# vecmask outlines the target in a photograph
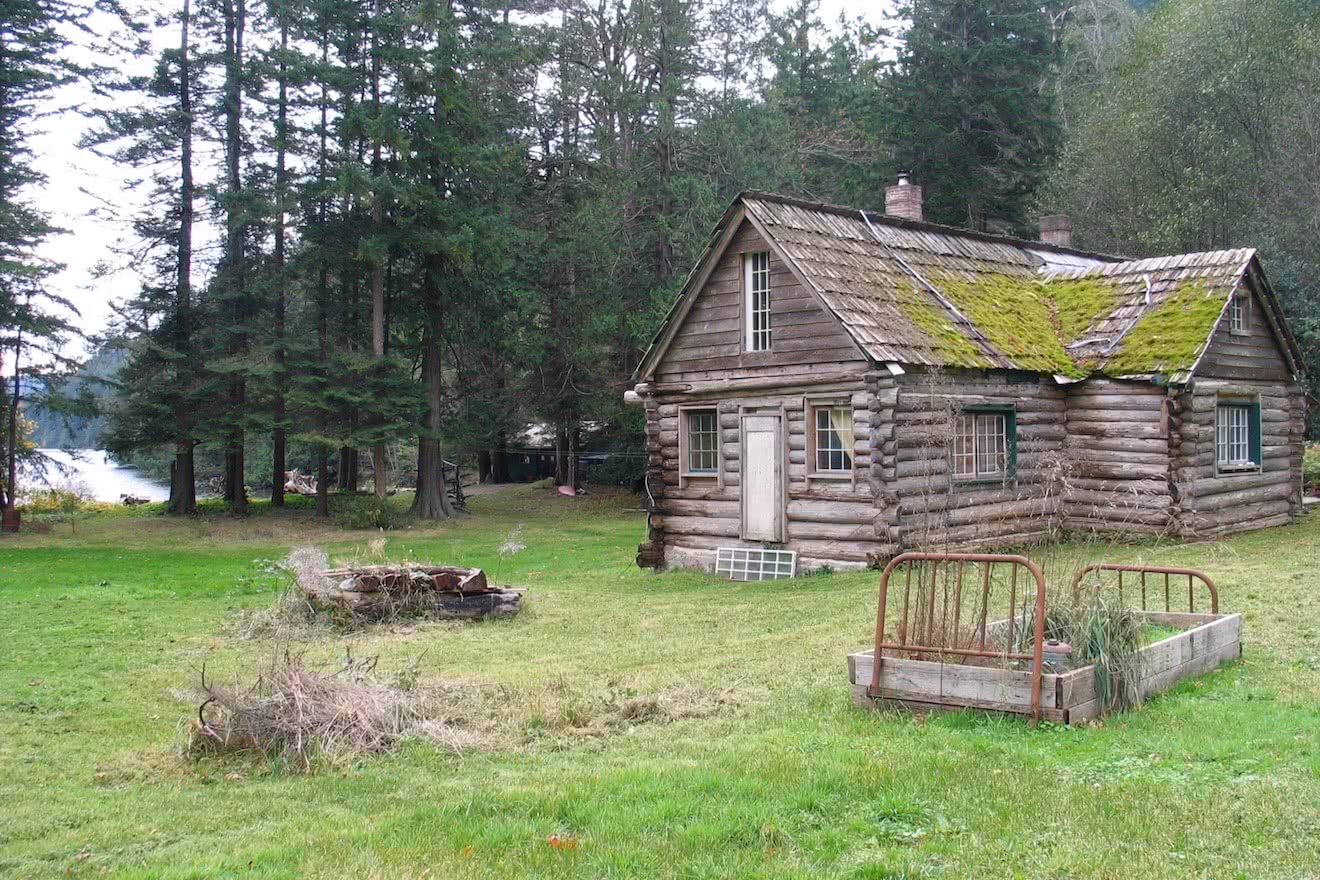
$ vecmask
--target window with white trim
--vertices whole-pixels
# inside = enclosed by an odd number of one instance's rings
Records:
[[[1250,308],[1250,301],[1248,297],[1242,294],[1234,294],[1229,306],[1229,327],[1230,333],[1239,334],[1248,334],[1248,315]]]
[[[769,256],[769,252],[753,252],[745,256],[745,286],[747,343],[747,350],[754,352],[767,351],[771,349],[771,314]]]
[[[958,414],[954,428],[952,464],[955,477],[961,479],[994,479],[1005,478],[1009,475],[1010,465],[1013,420],[1009,412],[965,412]]]
[[[813,429],[812,433],[814,462],[814,468],[817,473],[829,473],[844,474],[851,473],[853,465],[854,433],[853,413],[850,407],[822,405],[813,408]]]
[[[716,409],[694,409],[683,411],[685,422],[685,473],[692,475],[717,475],[719,468],[719,438],[718,415]]]
[[[1253,436],[1258,430],[1258,417],[1254,418],[1254,403],[1219,403],[1216,409],[1216,467],[1221,470],[1234,470],[1253,469],[1259,466],[1258,440]]]

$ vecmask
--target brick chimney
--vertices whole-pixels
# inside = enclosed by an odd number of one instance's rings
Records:
[[[898,176],[898,184],[886,187],[885,198],[885,211],[886,215],[920,221],[924,220],[922,190],[920,186],[911,184],[908,174],[903,173]]]
[[[1070,217],[1066,215],[1048,215],[1040,217],[1040,240],[1050,244],[1062,247],[1072,247],[1072,223]]]

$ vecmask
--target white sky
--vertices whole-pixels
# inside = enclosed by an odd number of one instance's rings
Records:
[[[56,225],[68,231],[50,239],[41,250],[43,256],[65,265],[65,269],[48,282],[53,292],[73,300],[81,314],[79,324],[86,335],[106,331],[112,316],[112,304],[136,293],[140,278],[117,249],[133,244],[126,222],[139,198],[127,186],[128,175],[114,164],[76,146],[88,123],[75,110],[88,96],[80,86],[69,86],[55,94],[51,109],[68,108],[43,120],[33,143],[37,167],[47,175],[47,184],[39,200]],[[829,27],[843,14],[881,25],[893,0],[820,0],[819,17]],[[99,278],[93,276],[99,263],[117,267],[117,271]],[[772,0],[771,6],[778,11],[788,6],[791,0]],[[206,162],[206,155],[199,150],[198,160]]]

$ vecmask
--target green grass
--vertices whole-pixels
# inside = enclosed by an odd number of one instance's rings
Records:
[[[309,660],[331,662],[350,641],[354,655],[379,653],[384,671],[422,654],[422,677],[505,687],[512,701],[565,686],[583,694],[621,688],[645,694],[671,688],[733,689],[739,702],[711,717],[617,729],[611,736],[525,736],[510,748],[450,755],[422,745],[306,776],[239,759],[188,763],[176,756],[181,729],[196,707],[176,694],[194,685],[199,667],[222,677],[253,669],[276,646],[227,634],[229,613],[271,603],[273,586],[261,563],[308,539],[349,555],[373,536],[261,509],[246,523],[215,516],[181,523],[150,515],[108,515],[0,541],[0,876],[231,877],[786,877],[1299,878],[1316,876],[1320,852],[1320,518],[1211,545],[1126,549],[1120,556],[1206,568],[1218,582],[1224,608],[1246,613],[1245,658],[1100,726],[1070,729],[964,714],[918,719],[851,708],[843,657],[869,637],[878,575],[867,572],[756,585],[727,583],[696,573],[651,574],[631,565],[645,522],[628,498],[564,499],[522,488],[472,499],[473,516],[457,523],[390,533],[387,554],[485,566],[495,580],[528,588],[527,611],[515,620],[466,626],[422,625],[309,643]],[[521,522],[526,551],[501,561],[495,548]],[[574,850],[550,846],[550,834],[580,841]]]

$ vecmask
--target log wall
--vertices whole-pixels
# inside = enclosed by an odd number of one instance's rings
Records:
[[[1166,390],[1149,382],[1093,379],[1067,386],[1065,460],[1067,483],[1063,504],[1064,524],[1068,529],[1146,533],[1170,531],[1175,525],[1177,496],[1171,481],[1170,419],[1174,412]]]
[[[1208,537],[1290,522],[1302,510],[1301,475],[1306,403],[1300,385],[1275,381],[1197,378],[1192,389],[1179,396],[1179,419],[1173,478],[1182,503],[1180,530],[1186,537]],[[1218,473],[1216,467],[1215,428],[1218,395],[1253,396],[1261,403],[1261,470],[1242,473]]]
[[[761,542],[741,540],[741,477],[740,418],[745,411],[782,413],[786,483],[784,518],[785,540],[779,547],[799,552],[799,566],[806,569],[827,565],[837,568],[862,567],[871,559],[892,556],[888,519],[875,490],[876,467],[883,474],[883,432],[878,440],[871,435],[875,406],[866,376],[859,372],[851,381],[783,388],[774,393],[725,397],[712,394],[662,393],[647,396],[649,460],[648,485],[655,499],[648,543],[638,551],[653,565],[712,568],[718,546],[764,546]],[[812,476],[807,458],[807,409],[813,400],[847,401],[854,414],[853,474],[847,478]],[[721,463],[719,476],[682,476],[678,438],[683,425],[680,406],[714,407],[719,413]],[[879,457],[873,452],[876,442],[882,446]]]
[[[1065,392],[1048,376],[1017,382],[1001,371],[940,370],[912,370],[899,378],[893,424],[895,454],[892,479],[887,480],[886,491],[892,495],[897,516],[897,542],[905,549],[966,549],[1010,545],[1042,537],[1058,524],[1060,473],[1065,437]],[[959,480],[951,476],[949,445],[957,412],[968,405],[1003,405],[1015,408],[1017,427],[1017,467],[1012,479],[995,483]]]

